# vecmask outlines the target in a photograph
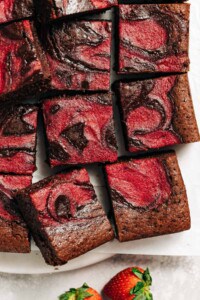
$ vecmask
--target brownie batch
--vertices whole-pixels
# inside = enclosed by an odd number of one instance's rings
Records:
[[[115,0],[96,1],[91,0],[77,1],[37,0],[18,1],[11,0],[0,3],[0,159],[0,251],[24,253],[30,252],[30,236],[32,236],[47,263],[51,265],[61,265],[115,238],[121,242],[183,231],[190,229],[190,214],[186,191],[176,156],[175,151],[160,152],[164,147],[199,141],[199,136],[187,74],[189,67],[188,45],[189,41],[189,5],[177,0],[167,4],[158,4],[151,0],[145,2],[149,4],[120,4]],[[36,168],[36,153],[38,112],[43,115],[44,131],[46,138],[47,159],[51,168],[60,167],[69,169],[31,185],[32,175]],[[116,95],[126,150],[135,155],[124,159],[118,155],[110,77],[111,73],[111,48],[113,30],[115,35],[118,61],[115,65],[120,79],[113,90]],[[112,207],[109,214],[115,217],[112,226],[96,195],[85,166],[92,163],[103,164],[105,180]],[[111,21],[99,19],[94,13],[112,8],[117,17],[114,28]],[[125,79],[124,74],[135,74],[132,79]],[[143,79],[135,79],[137,74],[143,75]],[[35,97],[41,101],[35,104]],[[87,19],[88,14],[94,18]]]

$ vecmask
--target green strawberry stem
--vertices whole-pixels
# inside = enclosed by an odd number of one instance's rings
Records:
[[[133,274],[141,280],[141,281],[138,282],[135,287],[133,287],[130,291],[130,295],[134,295],[133,300],[153,300],[153,298],[152,294],[150,290],[150,286],[152,285],[152,278],[151,276],[148,267],[143,273],[136,268],[133,268],[132,270]]]

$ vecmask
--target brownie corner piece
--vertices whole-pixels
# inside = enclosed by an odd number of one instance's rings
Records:
[[[10,1],[2,0],[0,4],[0,24],[4,24],[5,23],[22,19],[32,17],[34,13],[34,11],[33,0],[8,0]]]
[[[119,86],[119,93],[121,113],[127,150],[133,152],[146,151],[150,149],[157,149],[178,144],[194,142],[199,141],[199,132],[195,116],[190,90],[188,78],[187,74],[182,74],[180,75],[174,75],[152,79],[128,82],[121,82]]]
[[[121,242],[174,233],[190,229],[190,214],[185,186],[181,175],[176,156],[174,152],[166,153],[166,154],[131,160],[109,165],[105,168],[113,206],[118,234],[118,238]]]
[[[23,21],[12,23],[4,26],[0,28],[0,46],[1,50],[0,71],[0,76],[1,80],[0,85],[0,101],[8,101],[12,102],[19,101],[38,95],[42,91],[46,90],[49,86],[50,76],[48,64],[38,40],[34,24],[28,20],[23,20]]]
[[[90,12],[94,12],[108,9],[118,4],[118,0],[103,0],[99,1],[93,0],[84,0],[84,3],[82,3],[78,0],[73,0],[73,5],[72,2],[67,2],[64,0],[36,0],[36,6],[39,18],[42,22],[48,22],[51,20],[62,18],[66,16],[81,14]]]
[[[142,73],[165,72],[187,72],[189,69],[189,57],[188,53],[189,39],[189,19],[190,5],[185,3],[173,3],[169,4],[155,4],[133,5],[120,5],[119,46],[119,73]]]
[[[113,117],[112,98],[111,93],[104,93],[100,94],[97,94],[69,96],[64,96],[57,98],[44,100],[43,105],[43,111],[46,134],[48,142],[48,155],[51,167],[66,165],[91,163],[100,162],[112,162],[117,160],[117,145],[115,133]]]
[[[38,107],[34,105],[30,104],[26,104],[22,105],[5,105],[1,107],[0,116],[0,173],[9,174],[16,174],[31,175],[35,171],[36,141],[37,129]]]
[[[15,201],[13,198],[14,197],[14,193],[20,189],[24,188],[31,184],[32,176],[24,176],[4,175],[0,174],[0,252],[25,253],[30,253],[30,240],[29,231],[23,219],[22,218]]]
[[[34,239],[38,247],[39,247],[46,262],[51,265],[61,265],[72,259],[81,255],[113,239],[114,235],[112,228],[104,212],[102,207],[95,194],[93,187],[90,183],[88,174],[85,169],[81,169],[61,174],[45,179],[18,193],[16,197],[23,216],[29,226]]]
[[[110,88],[110,82],[111,32],[111,22],[107,21],[91,21],[76,21],[53,23],[48,26],[48,30],[43,36],[43,43],[47,59],[49,63],[52,78],[51,81],[51,89],[56,90],[93,91],[108,91]]]

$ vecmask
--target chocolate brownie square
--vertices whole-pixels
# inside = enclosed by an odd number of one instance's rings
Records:
[[[123,122],[127,148],[130,152],[145,151],[151,149],[156,149],[177,144],[195,142],[199,141],[199,134],[194,112],[187,74],[177,75],[127,83],[120,83],[120,99],[123,118]]]
[[[27,18],[32,16],[34,11],[33,2],[32,0],[1,0],[0,3],[0,24],[16,20]]]
[[[106,172],[113,205],[114,212],[118,234],[118,238],[121,242],[125,241],[138,239],[173,233],[190,229],[190,215],[185,187],[180,171],[175,153],[172,152],[161,155],[130,160],[106,166]]]
[[[93,187],[90,182],[86,169],[75,170],[68,173],[62,174],[47,178],[19,192],[16,197],[21,211],[30,229],[37,246],[39,247],[46,262],[51,265],[61,265],[74,258],[92,249],[113,239],[114,236],[112,228],[104,212],[100,203],[97,199]]]
[[[47,58],[49,63],[52,78],[51,83],[52,89],[59,90],[109,90],[110,86],[110,59],[111,37],[111,23],[106,21],[82,21],[78,22],[60,22],[49,25],[46,33],[43,33],[43,40]]]
[[[38,108],[33,105],[25,104],[27,105],[17,105],[5,106],[1,108],[0,113],[0,173],[4,173],[25,174],[31,175],[35,170],[36,141],[37,120],[38,112]]]
[[[29,233],[27,228],[19,212],[16,204],[13,198],[14,193],[20,189],[24,188],[31,184],[31,180],[32,180],[31,176],[24,176],[2,175],[1,173],[0,178],[0,252],[26,253],[30,252],[30,244]]]
[[[112,102],[111,94],[106,94],[81,95],[71,96],[65,96],[58,98],[44,101],[43,108],[44,119],[46,128],[46,133],[49,145],[49,158],[51,166],[53,167],[61,165],[80,164],[98,162],[117,161],[117,148],[114,128]]]
[[[47,62],[41,49],[32,23],[25,19],[24,21],[13,23],[0,28],[0,50],[1,48],[0,57],[0,101],[6,100],[17,101],[31,97],[36,96],[39,92],[43,91],[48,87],[49,77]]]
[[[184,72],[189,70],[188,46],[189,42],[189,20],[190,4],[171,4],[162,4],[130,5],[120,5],[120,15],[119,34],[120,38],[119,43],[119,72],[122,73],[171,72]]]
[[[37,7],[38,13],[40,20],[44,22],[52,19],[56,19],[75,14],[77,14],[89,12],[94,12],[108,9],[118,4],[118,0],[86,0],[82,1],[78,0],[64,1],[66,0],[36,0]]]

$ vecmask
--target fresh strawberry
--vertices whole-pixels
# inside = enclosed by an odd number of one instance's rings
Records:
[[[82,287],[78,288],[79,289],[72,288],[68,291],[63,294],[59,297],[59,300],[102,300],[102,298],[97,291],[96,291],[90,287],[85,283],[84,283]]]
[[[103,290],[104,293],[109,299],[114,300],[153,300],[153,297],[150,291],[150,287],[152,283],[152,279],[148,267],[144,272],[144,270],[138,267],[132,267],[134,268],[129,268],[122,271],[112,278],[106,285]]]

